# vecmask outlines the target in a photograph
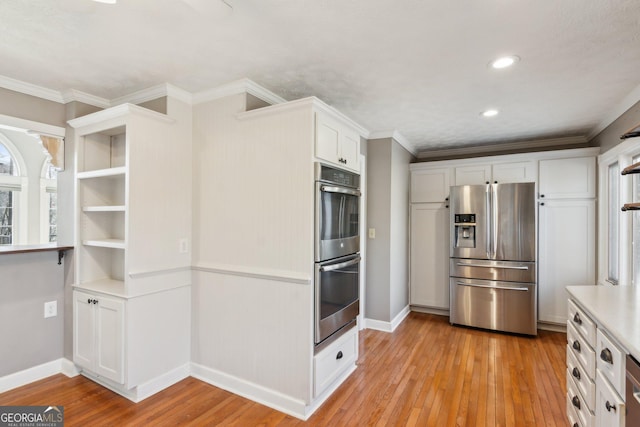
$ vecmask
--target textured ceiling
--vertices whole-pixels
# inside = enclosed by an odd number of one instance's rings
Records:
[[[315,95],[372,131],[398,130],[417,150],[454,147],[530,139],[589,135],[627,98],[640,90],[640,1],[636,0],[472,0],[444,1],[420,0],[227,0],[226,4],[218,0],[119,0],[117,5],[106,5],[87,0],[1,0],[0,11],[0,75],[60,91],[74,89],[111,99],[166,82],[194,93],[247,77],[289,100]],[[487,68],[488,61],[502,54],[515,54],[523,58],[514,68],[497,71]],[[483,120],[478,113],[489,107],[500,109],[500,116]]]

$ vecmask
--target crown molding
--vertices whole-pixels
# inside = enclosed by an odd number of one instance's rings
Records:
[[[244,93],[248,93],[272,105],[278,104],[286,102],[286,100],[261,86],[247,78],[244,78],[219,86],[215,88],[197,93],[193,95],[193,105],[198,104],[219,99],[225,97]]]
[[[70,89],[62,93],[63,103],[73,102],[74,101],[79,102],[101,108],[107,108],[111,106],[111,103],[108,99],[89,94],[75,89]]]
[[[60,92],[58,91],[46,88],[4,76],[0,75],[0,87],[17,92],[59,103],[64,104],[64,99]]]
[[[591,140],[617,119],[619,118],[634,105],[640,101],[640,85],[639,85],[634,89],[618,103],[600,123],[591,130],[587,136],[587,140]]]
[[[565,147],[579,145],[583,145],[588,142],[588,138],[584,136],[577,136],[575,137],[556,138],[503,143],[447,149],[424,151],[418,153],[417,158],[422,160],[427,159],[452,157],[470,155],[488,155],[493,153],[516,150],[525,150],[551,148],[561,146]]]
[[[368,137],[369,140],[388,138],[392,138],[397,142],[410,153],[415,157],[418,157],[418,152],[410,141],[403,136],[399,131],[395,130],[388,131],[375,131],[370,133]]]

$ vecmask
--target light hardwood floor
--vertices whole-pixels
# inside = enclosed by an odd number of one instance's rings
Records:
[[[567,426],[566,413],[565,362],[566,334],[541,331],[537,338],[525,337],[450,326],[446,317],[412,312],[393,334],[369,330],[360,333],[360,354],[357,370],[308,421],[304,422],[192,378],[188,378],[136,405],[81,376],[73,378],[56,375],[0,395],[0,405],[63,405],[66,426],[234,425],[243,426],[486,426]]]

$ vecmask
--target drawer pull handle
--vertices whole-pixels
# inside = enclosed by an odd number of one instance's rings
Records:
[[[576,324],[581,325],[582,325],[582,321],[579,315],[579,313],[575,313],[573,320]]]
[[[612,364],[613,364],[613,360],[611,351],[607,348],[606,348],[602,350],[600,354],[600,358],[607,363]]]
[[[615,413],[617,408],[615,404],[612,404],[608,401],[606,401],[605,406],[608,412],[611,412],[613,410]]]
[[[572,345],[573,348],[578,352],[580,352],[581,351],[581,347],[579,341],[575,340]]]
[[[572,403],[576,408],[580,410],[581,409],[581,405],[580,400],[576,394],[572,399]]]
[[[574,367],[572,371],[572,375],[577,379],[580,380],[581,376],[580,372],[577,367]]]
[[[572,427],[580,427],[578,423],[576,423],[578,422],[574,423]]]
[[[336,356],[337,361],[338,360],[342,358],[343,356],[343,355],[342,351],[339,351]]]

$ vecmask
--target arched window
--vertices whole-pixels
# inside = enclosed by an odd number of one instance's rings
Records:
[[[17,166],[14,158],[7,147],[0,142],[0,245],[11,245],[13,242],[16,204],[14,191],[20,188],[16,186],[16,180],[12,178],[17,176]]]

